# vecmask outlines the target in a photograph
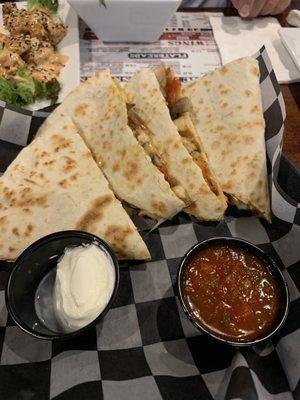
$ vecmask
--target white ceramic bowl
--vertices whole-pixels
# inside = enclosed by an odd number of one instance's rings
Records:
[[[163,31],[168,22],[179,6],[182,0],[106,0],[106,8],[100,5],[98,0],[69,0],[69,2],[78,14],[87,24],[97,36],[100,40],[108,42],[153,42],[157,40]]]

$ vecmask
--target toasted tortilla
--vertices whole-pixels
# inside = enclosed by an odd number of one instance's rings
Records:
[[[146,135],[149,141],[151,152],[148,150],[153,161],[164,173],[173,191],[185,204],[185,211],[202,220],[220,220],[222,217],[227,206],[224,195],[222,197],[222,192],[217,194],[213,192],[204,178],[201,168],[195,162],[187,149],[184,145],[176,126],[173,122],[170,116],[169,110],[155,75],[151,69],[145,68],[137,72],[126,85],[125,89],[129,102],[135,106],[129,111],[133,112],[136,125],[142,127],[143,133],[143,137]]]
[[[192,116],[192,112],[185,112],[179,117],[173,121],[176,126],[178,131],[181,136],[183,143],[197,165],[201,168],[202,174],[210,189],[225,205],[227,201],[225,197],[218,181],[209,163],[199,136],[195,128]]]
[[[57,113],[62,111],[70,116],[103,172],[116,196],[120,199],[125,201],[137,209],[141,210],[141,214],[150,216],[156,219],[170,219],[184,207],[184,203],[175,196],[164,176],[152,163],[150,158],[135,137],[128,124],[126,101],[126,95],[113,79],[108,71],[102,71],[79,86],[65,98]]]
[[[208,74],[203,78],[186,85],[182,89],[183,94],[191,100],[196,117],[195,126],[200,137],[209,161],[223,190],[228,196],[232,204],[244,209],[249,209],[266,219],[270,222],[270,205],[268,189],[268,181],[266,161],[265,130],[265,122],[263,116],[260,91],[258,62],[249,56],[230,63]]]
[[[210,188],[219,198],[225,205],[227,201],[205,153],[203,145],[194,125],[194,120],[195,116],[192,104],[190,100],[182,95],[182,86],[178,78],[176,78],[173,69],[161,63],[154,71],[162,92],[167,102],[170,112],[171,117],[181,137],[183,143],[196,164],[200,167],[204,178]]]
[[[32,143],[22,150],[0,179],[0,259],[13,261],[29,245],[38,239],[46,235],[57,231],[74,229],[90,232],[102,238],[110,244],[120,258],[139,259],[149,259],[150,255],[146,246],[129,217],[110,189],[105,178],[69,117],[57,112],[54,117],[43,125],[38,136]]]

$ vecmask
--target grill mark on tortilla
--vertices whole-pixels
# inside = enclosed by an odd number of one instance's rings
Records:
[[[14,191],[13,190],[6,187],[4,187],[3,190],[3,192],[6,198],[9,199],[14,195]]]
[[[60,145],[55,147],[54,150],[55,152],[59,152],[59,151],[68,147],[69,147],[69,146],[71,142],[65,142]]]
[[[67,188],[68,184],[67,185],[67,181],[68,180],[64,179],[60,181],[59,180],[58,185],[61,186],[63,188]]]
[[[26,228],[25,232],[24,233],[25,236],[30,236],[31,232],[32,232],[34,227],[33,226],[31,223],[29,223]]]
[[[49,154],[51,153],[45,152],[47,151],[43,151],[39,154],[37,154],[37,158],[43,158],[51,155]],[[39,150],[37,149],[36,149],[37,151]]]
[[[77,180],[78,176],[79,178],[79,173],[74,173],[76,174],[71,175],[70,180],[74,181]]]
[[[259,74],[259,69],[255,67],[252,67],[251,72],[252,74],[258,77],[259,77],[260,73]]]
[[[4,217],[0,217],[0,227],[4,227],[3,226],[7,221],[7,216],[2,216]]]
[[[19,231],[17,227],[13,227],[15,228],[12,228],[12,232],[15,236],[19,237],[20,235]]]
[[[262,127],[264,126],[264,122],[260,121],[256,121],[252,122],[248,121],[243,121],[245,122],[241,122],[237,124],[237,129],[239,130],[243,130],[241,129],[246,128],[248,129],[255,126],[262,126]]]
[[[254,142],[254,137],[250,135],[246,135],[242,137],[243,141],[247,144],[250,144]]]
[[[167,210],[166,204],[161,201],[157,201],[153,200],[151,203],[152,206],[154,210],[158,211],[162,213],[165,213]]]
[[[134,232],[132,228],[130,227],[120,225],[112,224],[107,227],[107,228],[105,232],[105,237],[112,246],[117,248],[118,249],[125,249],[125,244],[127,237],[128,237]]]
[[[37,185],[38,185],[36,182],[31,179],[25,178],[24,177],[24,181],[25,181],[32,184]]]
[[[212,146],[213,148],[217,148],[220,147],[221,143],[217,140],[216,140],[212,142]]]
[[[23,198],[23,199],[31,192],[31,188],[27,187],[26,187],[22,189],[21,192],[21,198]]]
[[[86,114],[86,108],[89,106],[85,103],[83,103],[79,104],[75,109],[75,113],[74,111],[75,116],[85,116]]]
[[[102,219],[103,215],[103,210],[113,201],[113,197],[110,195],[105,195],[101,197],[100,197],[94,201],[91,207],[80,219],[77,223],[76,225],[76,229],[80,230],[87,231],[93,226],[94,222],[100,221]]]
[[[106,150],[107,150],[111,151],[112,149],[112,144],[110,142],[106,141],[105,141],[103,143],[103,149]]]
[[[42,164],[46,166],[47,166],[55,164],[56,161],[54,160],[48,160],[50,161],[46,161]]]
[[[117,161],[114,165],[113,163],[112,170],[114,172],[116,172],[120,170],[120,165]]]
[[[35,197],[30,194],[31,190],[32,189],[25,187],[27,188],[22,189],[20,197],[20,199],[12,198],[11,196],[7,199],[11,201],[10,202],[9,206],[11,207],[13,206],[21,208],[23,208],[23,211],[26,212],[31,211],[25,206],[38,206],[44,208],[48,207],[47,200],[47,196],[45,195],[37,197]]]
[[[67,139],[61,135],[55,134],[51,136],[51,140],[54,146],[54,152],[58,152],[63,149],[70,147],[71,143],[72,143],[71,139]]]
[[[68,156],[64,156],[65,161],[66,160],[64,165],[62,167],[62,171],[65,173],[69,172],[77,166],[77,161]]]
[[[259,112],[259,108],[256,104],[255,107],[254,105],[250,112],[253,113],[258,113]]]
[[[219,92],[222,94],[228,94],[230,91],[230,89],[223,89]]]
[[[126,167],[126,168],[123,174],[125,178],[129,181],[132,181],[135,176],[137,175],[138,171],[138,165],[134,162],[130,161]]]

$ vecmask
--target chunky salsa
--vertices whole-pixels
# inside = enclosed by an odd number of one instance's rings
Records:
[[[215,245],[199,251],[186,265],[182,273],[181,290],[184,303],[194,318],[203,328],[221,338],[233,341],[248,342],[261,336],[269,329],[276,318],[279,308],[279,289],[274,278],[262,260],[247,250],[233,245]]]

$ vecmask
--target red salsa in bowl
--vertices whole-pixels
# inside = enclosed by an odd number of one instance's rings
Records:
[[[256,251],[251,250],[251,244],[243,241],[243,245],[238,244],[235,239],[227,240],[223,239],[202,248],[196,249],[190,253],[181,266],[179,288],[182,302],[185,310],[191,319],[204,330],[225,341],[245,343],[254,341],[267,335],[274,326],[282,310],[282,289],[278,284],[278,277],[274,275],[267,262],[257,252],[262,251],[255,247]],[[277,273],[283,278],[278,269]]]

